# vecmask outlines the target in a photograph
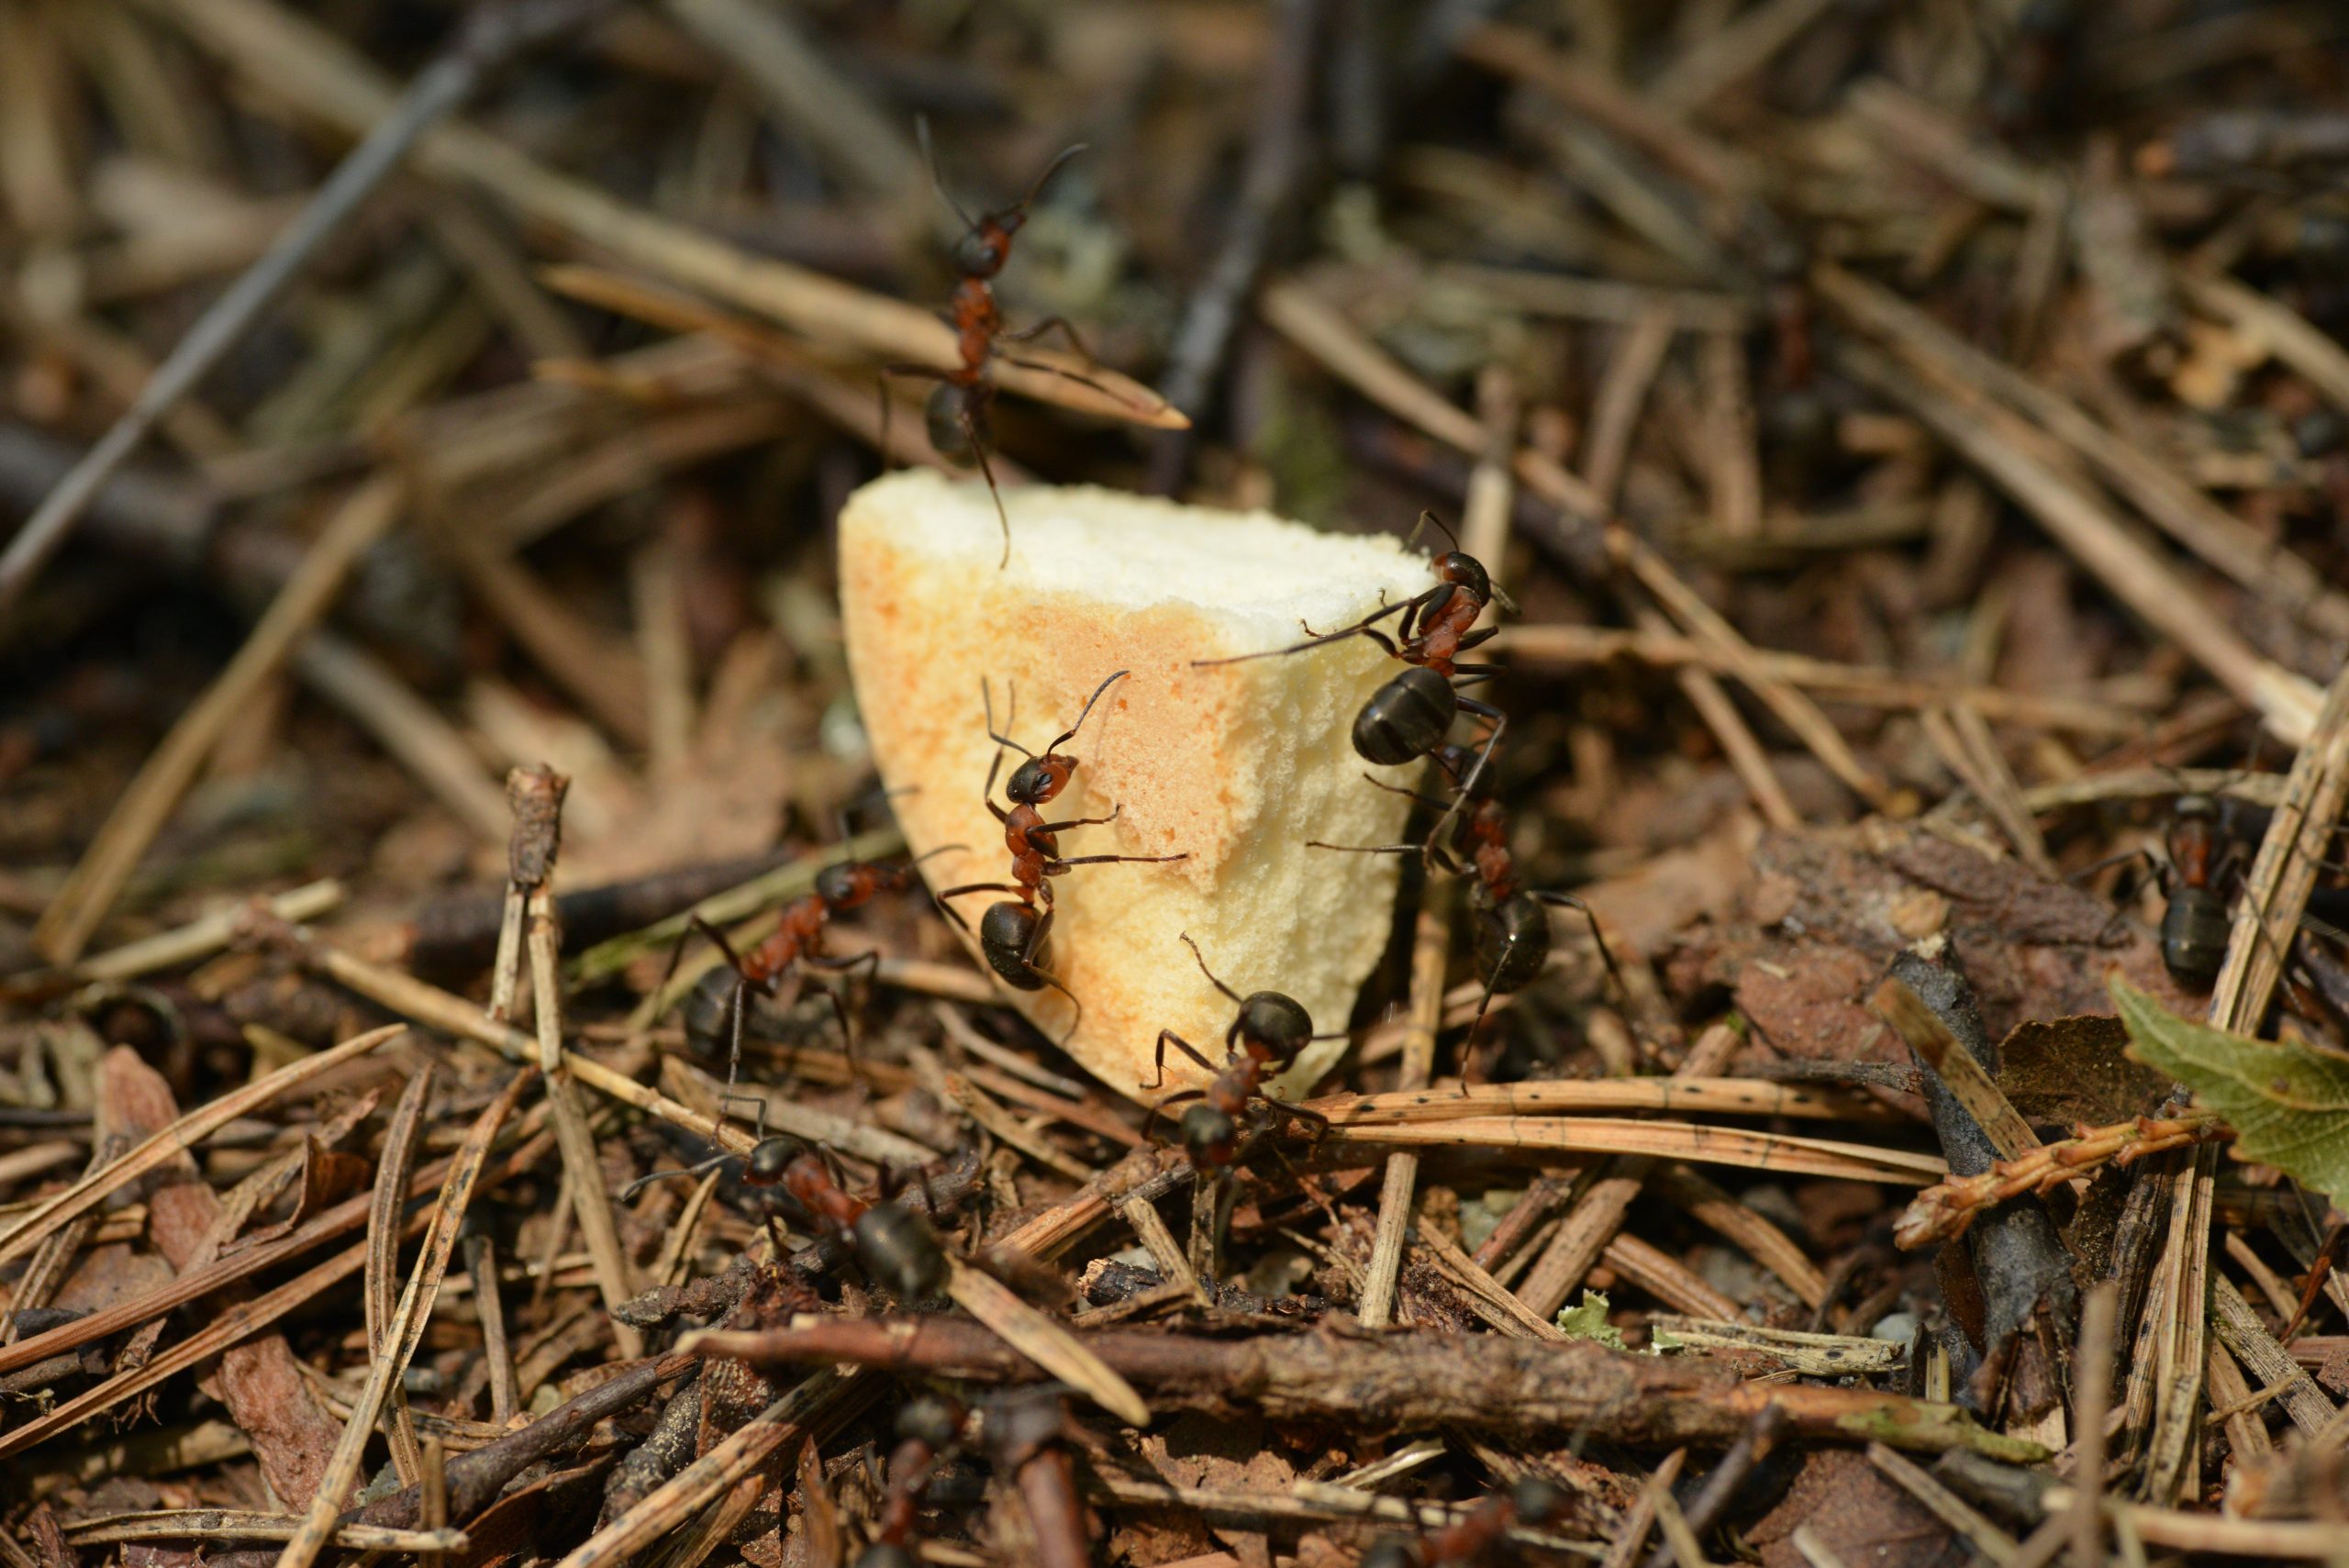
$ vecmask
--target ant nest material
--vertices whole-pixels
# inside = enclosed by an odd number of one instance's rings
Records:
[[[1359,637],[1291,656],[1200,669],[1193,662],[1282,647],[1314,629],[1341,628],[1431,586],[1429,562],[1391,538],[1335,536],[1268,515],[1190,506],[1094,488],[1018,487],[1001,493],[1013,543],[1001,570],[1002,530],[987,486],[910,470],[869,484],[851,496],[839,523],[842,610],[852,683],[880,773],[914,853],[968,844],[921,864],[932,890],[1014,880],[1003,827],[980,793],[996,755],[981,695],[985,682],[998,733],[1038,753],[1072,725],[1108,676],[1125,670],[1062,751],[1079,765],[1042,814],[1051,823],[1116,815],[1114,822],[1060,832],[1058,855],[1186,856],[1167,864],[1081,864],[1050,879],[1054,923],[1034,965],[1082,1002],[1082,1013],[1052,986],[998,991],[1104,1084],[1141,1102],[1202,1086],[1211,1075],[1169,1048],[1163,1084],[1152,1085],[1158,1033],[1168,1029],[1220,1062],[1235,1006],[1205,978],[1179,938],[1190,935],[1217,975],[1236,991],[1279,990],[1306,1006],[1317,1030],[1341,1031],[1389,937],[1401,858],[1311,850],[1307,842],[1395,843],[1410,803],[1365,779],[1413,785],[1419,768],[1367,768],[1349,740],[1355,714],[1397,668],[1375,645]],[[1298,1095],[1343,1051],[1333,1039],[1311,1045],[1269,1089]],[[972,951],[986,908],[1018,895],[992,891],[955,899]],[[1021,754],[1008,750],[992,795],[997,806]]]

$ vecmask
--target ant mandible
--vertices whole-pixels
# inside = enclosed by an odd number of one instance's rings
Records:
[[[897,1441],[887,1463],[885,1490],[873,1540],[855,1561],[855,1568],[918,1568],[918,1560],[908,1545],[920,1500],[942,1457],[959,1444],[968,1413],[959,1402],[940,1394],[924,1394],[900,1407],[894,1425]]]
[[[727,1042],[727,1092],[737,1083],[747,999],[751,993],[774,999],[796,965],[845,973],[863,965],[869,978],[877,969],[880,955],[875,951],[839,959],[824,951],[825,930],[833,916],[861,907],[881,895],[904,890],[922,859],[967,847],[949,844],[896,867],[846,860],[821,868],[810,891],[784,907],[775,930],[744,953],[738,953],[721,931],[696,913],[688,924],[714,943],[723,956],[732,978],[714,969],[698,983],[687,999],[685,1015],[688,1043],[709,1045],[722,1031]],[[845,1048],[853,1058],[854,1037],[846,1007],[831,986],[820,985],[841,1023]],[[673,970],[682,945],[671,957]]]
[[[1050,986],[1070,999],[1082,1017],[1082,1003],[1058,980],[1040,967],[1054,917],[1052,882],[1079,865],[1105,863],[1163,863],[1187,859],[1187,853],[1156,856],[1107,854],[1064,857],[1059,853],[1056,836],[1066,829],[1116,821],[1121,807],[1104,817],[1045,821],[1040,807],[1054,800],[1067,785],[1080,762],[1059,749],[1073,740],[1108,688],[1131,672],[1119,670],[1105,679],[1087,700],[1078,719],[1041,754],[1030,751],[995,727],[990,689],[983,678],[982,688],[988,736],[997,744],[983,791],[989,810],[1004,824],[1014,882],[963,884],[937,894],[938,904],[966,933],[970,929],[946,901],[974,892],[1004,892],[1018,897],[988,906],[977,934],[984,956],[998,977],[1016,989],[1032,991]],[[1026,756],[1004,786],[1012,806],[1008,810],[991,798],[1007,746]],[[1016,719],[1016,690],[1006,727]]]
[[[1290,1065],[1310,1041],[1344,1038],[1344,1031],[1316,1035],[1308,1011],[1288,995],[1258,990],[1242,997],[1213,973],[1196,942],[1184,932],[1179,939],[1189,948],[1206,979],[1240,1008],[1226,1034],[1227,1059],[1220,1072],[1200,1051],[1170,1029],[1160,1030],[1154,1058],[1157,1079],[1140,1087],[1152,1092],[1163,1084],[1165,1051],[1170,1043],[1215,1077],[1206,1089],[1179,1092],[1154,1106],[1143,1126],[1144,1136],[1165,1107],[1181,1101],[1196,1100],[1179,1122],[1180,1137],[1196,1167],[1213,1169],[1230,1165],[1237,1157],[1238,1119],[1251,1099],[1258,1099],[1295,1118],[1315,1124],[1317,1141],[1330,1127],[1327,1117],[1264,1093],[1263,1081]]]
[[[1542,1525],[1558,1513],[1564,1502],[1556,1485],[1531,1474],[1515,1483],[1507,1492],[1490,1495],[1457,1522],[1415,1538],[1391,1534],[1380,1537],[1361,1558],[1361,1568],[1463,1568],[1484,1560],[1515,1525]]]
[[[624,1203],[651,1183],[680,1175],[701,1176],[740,1158],[744,1184],[761,1196],[778,1191],[792,1206],[849,1250],[867,1276],[907,1302],[933,1298],[947,1288],[952,1265],[933,1229],[920,1213],[891,1198],[871,1203],[850,1193],[831,1151],[788,1135],[761,1136],[746,1155],[721,1154],[687,1169],[652,1173],[630,1184],[620,1195]]]
[[[1461,695],[1462,688],[1490,680],[1498,665],[1459,662],[1458,655],[1490,639],[1498,628],[1472,629],[1488,603],[1514,609],[1514,605],[1495,586],[1482,563],[1458,548],[1458,539],[1433,512],[1423,512],[1410,538],[1415,541],[1419,528],[1432,522],[1453,539],[1453,549],[1433,559],[1437,584],[1409,599],[1384,606],[1353,625],[1289,647],[1218,660],[1193,661],[1194,667],[1209,667],[1299,652],[1357,636],[1366,637],[1408,666],[1365,701],[1353,726],[1352,740],[1358,755],[1374,763],[1396,767],[1431,754],[1442,745],[1457,713],[1465,711],[1493,725],[1475,762],[1460,785],[1464,794],[1475,789],[1508,724],[1499,708]],[[1400,613],[1393,637],[1375,628],[1377,622]],[[1441,837],[1457,805],[1439,821],[1429,843]]]
[[[960,366],[951,369],[901,362],[885,367],[883,394],[884,452],[889,406],[885,377],[905,377],[937,381],[924,411],[930,442],[945,458],[974,462],[990,489],[1003,532],[1002,565],[1008,566],[1011,548],[1008,517],[987,452],[993,442],[991,409],[997,388],[990,369],[996,359],[1070,380],[1113,397],[1117,395],[1095,379],[1063,368],[998,352],[1000,343],[1030,341],[1057,328],[1080,357],[1092,358],[1071,324],[1058,315],[1016,331],[1006,328],[992,284],[1008,261],[1013,241],[1027,219],[1028,210],[1054,174],[1087,148],[1080,142],[1061,151],[1038,176],[1026,195],[1012,206],[972,216],[948,191],[940,172],[925,117],[916,120],[918,139],[937,195],[966,227],[953,251],[952,264],[959,276],[945,321],[955,332]]]
[[[1475,966],[1486,988],[1468,1037],[1473,1042],[1495,995],[1522,991],[1544,970],[1553,943],[1545,905],[1576,909],[1588,923],[1602,961],[1620,990],[1626,987],[1594,913],[1585,902],[1569,894],[1525,888],[1509,846],[1507,815],[1494,794],[1492,774],[1478,770],[1491,750],[1479,756],[1463,745],[1444,744],[1432,753],[1440,767],[1457,783],[1457,794],[1451,804],[1372,778],[1373,784],[1451,815],[1471,801],[1474,808],[1456,818],[1452,846],[1476,881],[1474,898],[1476,917],[1474,950]],[[1308,840],[1308,847],[1363,853],[1432,853],[1432,840],[1422,845],[1346,846]]]

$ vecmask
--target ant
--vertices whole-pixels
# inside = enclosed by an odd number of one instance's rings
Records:
[[[1544,969],[1551,951],[1552,935],[1545,905],[1576,909],[1588,924],[1608,973],[1620,989],[1628,989],[1594,913],[1585,902],[1569,894],[1525,888],[1508,844],[1508,818],[1495,794],[1493,775],[1480,770],[1490,753],[1447,742],[1431,753],[1457,787],[1451,804],[1364,775],[1369,783],[1453,816],[1467,802],[1474,808],[1455,817],[1452,851],[1461,857],[1460,866],[1477,879],[1473,900],[1475,911],[1475,963],[1486,986],[1468,1037],[1474,1040],[1495,995],[1524,990]],[[1362,853],[1427,854],[1447,869],[1456,869],[1450,856],[1433,848],[1433,840],[1423,845],[1345,846],[1310,840],[1308,847]]]
[[[1531,1474],[1518,1481],[1506,1492],[1490,1495],[1457,1522],[1415,1538],[1391,1534],[1380,1537],[1361,1558],[1361,1568],[1464,1568],[1484,1560],[1514,1526],[1545,1524],[1559,1512],[1564,1501],[1556,1485]]]
[[[844,1173],[829,1150],[789,1135],[762,1136],[746,1155],[721,1154],[687,1169],[652,1173],[630,1184],[619,1195],[624,1204],[651,1184],[678,1175],[702,1176],[740,1158],[744,1184],[762,1197],[775,1192],[851,1252],[867,1276],[907,1302],[930,1299],[944,1292],[953,1267],[935,1230],[920,1213],[891,1198],[871,1203],[846,1191]]]
[[[1433,753],[1443,743],[1456,714],[1465,711],[1493,725],[1475,762],[1460,785],[1464,795],[1476,787],[1507,726],[1507,716],[1497,707],[1461,695],[1462,688],[1491,680],[1499,665],[1459,662],[1458,654],[1488,641],[1499,628],[1471,629],[1489,603],[1513,611],[1515,606],[1493,583],[1482,563],[1458,548],[1458,537],[1431,512],[1422,512],[1409,540],[1431,521],[1452,539],[1454,548],[1432,560],[1437,584],[1410,599],[1385,606],[1352,626],[1328,634],[1308,633],[1309,639],[1289,647],[1225,659],[1193,661],[1193,667],[1208,667],[1293,654],[1356,636],[1366,637],[1407,666],[1367,699],[1352,727],[1353,744],[1359,756],[1377,765],[1400,766]],[[1375,628],[1377,621],[1400,613],[1393,637]],[[1439,821],[1429,841],[1431,845],[1451,820],[1456,804]]]
[[[958,1445],[968,1413],[959,1402],[941,1395],[925,1394],[899,1408],[894,1427],[898,1440],[887,1463],[885,1490],[873,1540],[855,1561],[855,1568],[918,1568],[918,1559],[907,1544],[922,1496],[945,1455]]]
[[[869,951],[842,959],[824,952],[825,930],[833,916],[860,907],[879,895],[907,888],[922,859],[969,846],[949,844],[896,867],[846,860],[821,868],[810,891],[784,907],[776,929],[745,954],[738,954],[723,933],[696,913],[688,924],[718,946],[732,977],[714,969],[701,979],[687,999],[685,1017],[688,1041],[707,1055],[715,1055],[714,1042],[722,1031],[727,1042],[727,1091],[737,1082],[747,999],[751,993],[775,999],[794,964],[845,973],[863,965],[868,980],[878,968],[879,952]],[[854,1034],[838,991],[820,985],[840,1021],[846,1051],[854,1057]],[[673,971],[682,945],[671,956]]]
[[[1090,377],[1055,366],[998,353],[999,343],[1029,341],[1057,327],[1080,358],[1092,358],[1071,324],[1058,315],[1017,331],[1006,328],[992,284],[1008,261],[1012,244],[1045,184],[1069,161],[1088,149],[1081,142],[1061,151],[1040,173],[1025,196],[1012,206],[972,216],[947,190],[936,161],[926,117],[917,119],[918,135],[936,194],[966,227],[952,255],[959,277],[945,320],[955,331],[961,365],[953,370],[912,363],[890,364],[883,372],[883,450],[886,451],[887,376],[937,381],[924,411],[930,442],[943,457],[974,462],[988,484],[1003,531],[1002,566],[1008,566],[1011,546],[1008,517],[987,453],[993,443],[991,407],[998,387],[989,371],[996,359],[1076,382],[1112,397],[1117,395]]]
[[[2215,983],[2224,963],[2233,924],[2224,902],[2212,888],[2218,805],[2210,795],[2190,793],[2176,799],[2165,840],[2175,884],[2164,887],[2168,902],[2159,930],[2163,962],[2176,979],[2207,989]]]
[[[1104,817],[1046,822],[1040,808],[1054,800],[1067,785],[1080,761],[1059,749],[1073,740],[1107,689],[1131,672],[1119,670],[1104,680],[1087,701],[1077,721],[1036,754],[995,728],[990,689],[983,679],[982,689],[988,735],[997,745],[983,792],[989,810],[1003,823],[1013,862],[1011,883],[963,884],[937,894],[940,906],[967,934],[969,927],[946,901],[974,892],[1004,892],[1018,896],[987,907],[977,934],[984,956],[997,976],[1013,988],[1030,992],[1049,986],[1069,998],[1082,1017],[1082,1004],[1062,983],[1040,967],[1054,917],[1052,879],[1079,865],[1101,863],[1161,863],[1186,859],[1188,853],[1156,856],[1106,854],[1069,857],[1060,855],[1055,836],[1066,829],[1116,821],[1119,808]],[[1007,746],[1026,756],[1005,784],[1005,796],[1014,804],[1008,811],[992,798]],[[1016,719],[1016,690],[1006,727]]]
[[[1230,1165],[1237,1156],[1238,1118],[1251,1099],[1260,1099],[1290,1116],[1315,1124],[1315,1141],[1329,1131],[1329,1118],[1302,1106],[1275,1099],[1262,1089],[1264,1079],[1289,1066],[1310,1041],[1344,1038],[1344,1032],[1315,1034],[1308,1010],[1286,994],[1260,990],[1242,997],[1213,974],[1196,942],[1186,932],[1179,938],[1191,951],[1205,978],[1240,1008],[1226,1035],[1227,1062],[1206,1089],[1181,1092],[1154,1106],[1144,1124],[1144,1135],[1165,1106],[1185,1100],[1196,1100],[1178,1124],[1182,1140],[1196,1167],[1219,1168]],[[1205,1070],[1218,1071],[1200,1051],[1170,1029],[1162,1029],[1155,1046],[1156,1080],[1141,1088],[1153,1091],[1163,1084],[1165,1050],[1170,1042]]]

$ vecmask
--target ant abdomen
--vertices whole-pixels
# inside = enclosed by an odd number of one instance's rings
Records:
[[[969,397],[963,387],[942,381],[931,392],[925,403],[925,422],[930,443],[942,457],[957,461],[969,461],[974,452],[974,434],[983,442],[990,439],[989,417],[982,401]]]
[[[1478,913],[1474,939],[1475,964],[1494,994],[1509,994],[1524,989],[1543,971],[1552,944],[1547,911],[1532,897],[1519,895]]]
[[[1249,995],[1241,1004],[1238,1023],[1240,1037],[1263,1046],[1275,1061],[1289,1062],[1304,1050],[1313,1032],[1312,1020],[1305,1008],[1294,999],[1278,992],[1262,991]]]
[[[1006,902],[990,906],[982,917],[979,932],[981,948],[992,970],[1008,984],[1021,990],[1041,990],[1046,983],[1038,971],[1046,951],[1040,941],[1032,954],[1030,950],[1041,918],[1034,908],[1023,904]]]
[[[1407,668],[1376,691],[1357,715],[1351,733],[1357,754],[1373,763],[1390,766],[1403,765],[1431,752],[1443,741],[1458,708],[1458,696],[1450,680],[1421,665]]]
[[[2161,952],[2165,967],[2179,982],[2207,988],[2215,983],[2223,966],[2232,934],[2232,918],[2220,898],[2207,887],[2189,884],[2175,887],[2161,925]]]
[[[851,1236],[858,1262],[867,1275],[906,1302],[929,1299],[944,1293],[951,1276],[951,1264],[933,1229],[922,1216],[898,1203],[889,1202],[872,1205],[854,1222]]]

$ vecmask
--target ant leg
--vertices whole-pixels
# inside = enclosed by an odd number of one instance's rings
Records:
[[[1496,707],[1466,698],[1458,699],[1459,710],[1492,720],[1494,725],[1475,762],[1459,782],[1455,797],[1437,821],[1422,845],[1430,864],[1442,864],[1442,857],[1438,845],[1457,817],[1463,805],[1474,795],[1483,773],[1508,726],[1507,715]]]
[[[1366,635],[1372,627],[1387,617],[1408,609],[1414,601],[1403,601],[1384,607],[1353,625],[1328,634],[1313,634],[1308,641],[1286,647],[1222,659],[1191,661],[1192,667],[1212,667],[1299,652],[1359,635]],[[1392,652],[1394,644],[1385,643]]]
[[[1170,1041],[1203,1069],[1213,1073],[1215,1066],[1198,1050],[1170,1029],[1162,1029],[1157,1040],[1153,1064],[1158,1076],[1151,1083],[1140,1085],[1142,1089],[1154,1091],[1163,1084],[1163,1065],[1166,1048]]]
[[[1476,647],[1487,642],[1497,636],[1502,628],[1496,627],[1487,627],[1473,632],[1462,639],[1457,646],[1462,651]]]
[[[945,890],[934,895],[934,901],[941,912],[967,935],[971,933],[971,929],[960,914],[946,902],[951,898],[980,892],[1003,892],[1025,896],[1030,890],[1015,884],[974,884]]]
[[[1146,1140],[1154,1123],[1170,1106],[1189,1101],[1205,1099],[1205,1092],[1198,1090],[1187,1090],[1170,1095],[1155,1104],[1147,1115],[1140,1134]]]
[[[1074,328],[1065,317],[1055,315],[1042,319],[1024,328],[1000,331],[996,336],[998,341],[1029,342],[1039,339],[1046,332],[1056,328],[1063,334],[1071,350],[1079,357],[1090,361],[1096,359]]]
[[[1531,891],[1529,895],[1544,905],[1571,907],[1582,914],[1587,924],[1604,964],[1619,993],[1629,996],[1629,988],[1612,953],[1594,912],[1586,903],[1572,895],[1553,892]]]
[[[851,984],[850,978],[860,966],[865,971],[864,983],[868,988],[874,983],[882,955],[877,950],[842,959],[827,956],[810,956],[803,959],[803,963],[841,974],[844,984]],[[830,997],[841,1026],[844,1050],[852,1073],[860,1078],[864,1075],[857,1054],[856,1036],[839,994],[825,985],[826,995]]]
[[[967,405],[958,411],[958,420],[970,445],[971,453],[989,489],[997,514],[1002,535],[1002,551],[997,570],[1008,568],[1012,545],[1008,516],[977,419]]]
[[[1099,818],[1083,818],[1043,824],[1029,831],[1054,834],[1062,831],[1092,825],[1108,825],[1119,819],[1122,809],[1121,806],[1114,807],[1110,816]]]
[[[1046,863],[1046,875],[1064,875],[1067,870],[1076,866],[1099,863],[1163,863],[1189,859],[1188,851],[1180,854],[1157,856],[1138,856],[1106,854],[1052,860]]]
[[[1331,1131],[1332,1124],[1328,1117],[1303,1106],[1264,1095],[1264,1102],[1293,1118],[1311,1125],[1308,1152],[1318,1152],[1321,1143]]]

